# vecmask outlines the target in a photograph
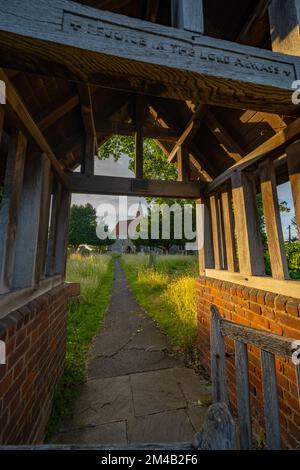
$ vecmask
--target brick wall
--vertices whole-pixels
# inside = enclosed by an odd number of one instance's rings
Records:
[[[221,316],[234,322],[269,331],[279,335],[300,339],[300,301],[294,299],[252,288],[242,286],[228,282],[200,276],[197,286],[198,296],[198,338],[202,364],[209,373],[210,371],[210,306],[213,302],[218,308]],[[295,367],[290,361],[276,359],[276,365],[279,393],[280,415],[283,446],[287,448],[300,449],[300,409],[296,381]],[[264,427],[263,416],[263,401],[261,379],[260,354],[256,348],[249,346],[249,373],[252,415],[255,435],[258,435]],[[235,382],[234,351],[234,342],[226,337],[226,361],[230,403],[234,414],[236,411]]]
[[[66,339],[66,325],[68,301],[70,297],[79,293],[79,286],[75,284],[69,284],[65,283],[34,300],[0,320],[0,339],[6,343],[6,365],[0,365],[0,444],[33,444],[42,443],[51,410],[54,389],[63,371]]]

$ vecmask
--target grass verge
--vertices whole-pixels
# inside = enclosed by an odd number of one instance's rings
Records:
[[[65,370],[55,392],[52,412],[47,431],[47,438],[51,437],[58,429],[62,419],[72,415],[74,403],[78,395],[78,386],[85,381],[87,366],[87,356],[92,340],[96,333],[104,317],[112,290],[113,274],[113,262],[110,256],[98,255],[90,257],[85,257],[75,254],[69,258],[67,268],[67,281],[81,282],[81,294],[79,299],[76,299],[70,303],[67,324],[67,337]]]
[[[122,260],[122,264],[133,292],[138,302],[158,324],[162,331],[169,336],[173,345],[180,351],[187,351],[193,347],[197,334],[196,284],[195,279],[198,274],[197,258],[190,256],[181,256],[171,255],[158,257],[155,268],[148,268],[148,256],[127,255],[123,255]]]

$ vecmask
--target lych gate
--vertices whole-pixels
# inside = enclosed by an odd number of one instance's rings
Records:
[[[63,368],[67,299],[77,293],[78,286],[64,283],[70,193],[155,196],[194,199],[205,208],[197,214],[199,231],[204,227],[204,246],[199,250],[200,270],[198,289],[199,346],[203,364],[210,369],[210,306],[217,302],[223,320],[213,311],[212,371],[215,401],[229,401],[235,411],[234,365],[230,352],[233,343],[226,341],[227,363],[225,368],[224,335],[234,339],[238,394],[237,407],[244,432],[240,445],[250,447],[251,435],[249,399],[245,406],[238,397],[251,395],[254,432],[262,423],[262,387],[264,392],[266,417],[270,412],[265,393],[273,397],[272,422],[266,421],[269,447],[280,447],[280,431],[284,446],[297,447],[300,441],[300,412],[298,398],[299,372],[291,362],[293,339],[300,337],[300,282],[289,279],[276,185],[290,181],[294,202],[296,223],[300,232],[300,127],[297,88],[300,74],[299,42],[300,0],[217,1],[195,0],[88,0],[84,1],[0,0],[0,79],[5,85],[5,104],[0,104],[0,181],[3,188],[0,217],[0,338],[6,341],[7,365],[0,368],[0,443],[5,444],[39,443],[43,439],[54,389]],[[135,179],[94,175],[94,160],[97,148],[114,134],[134,136],[136,146]],[[171,161],[177,164],[179,181],[143,180],[143,141],[145,137],[155,139]],[[256,203],[256,194],[261,192],[272,275],[266,276]],[[279,396],[278,406],[274,353],[284,357],[284,362],[276,362]],[[270,331],[258,340],[250,326]],[[256,348],[244,348],[247,343],[262,349],[261,362]],[[228,378],[228,391],[224,389],[226,367]],[[274,340],[278,349],[269,345]],[[246,325],[244,329],[231,323]]]

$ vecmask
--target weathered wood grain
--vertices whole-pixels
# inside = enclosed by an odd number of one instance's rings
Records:
[[[29,138],[33,139],[40,149],[47,155],[55,171],[64,184],[68,184],[61,166],[57,160],[52,150],[29,112],[14,86],[4,71],[0,69],[0,79],[4,81],[6,85],[6,103],[10,106],[20,122],[22,129],[28,134]]]
[[[293,198],[295,212],[295,216],[298,229],[298,233],[300,237],[300,143],[298,142],[287,148],[287,160],[289,176]]]
[[[197,238],[199,258],[199,271],[200,275],[205,275],[206,269],[209,268],[214,268],[214,256],[213,249],[212,232],[211,219],[208,199],[200,199],[196,201],[196,222]]]
[[[61,191],[59,204],[57,210],[56,217],[57,215],[56,232],[56,239],[54,257],[54,274],[58,274],[65,275],[67,255],[67,246],[69,231],[69,219],[71,200],[71,193],[67,189],[63,187]]]
[[[269,17],[272,47],[272,51],[299,56],[300,52],[300,32],[299,28],[300,18],[300,5],[298,0],[271,0],[269,7]]]
[[[278,199],[276,177],[273,162],[268,160],[259,165],[259,170],[261,185],[261,191],[266,228],[270,258],[272,273],[272,277],[276,279],[289,279],[289,273],[285,251],[283,234],[279,208],[279,203]]]
[[[265,274],[265,269],[263,253],[263,248],[260,233],[257,210],[256,199],[256,191],[255,182],[252,176],[240,171],[236,171],[232,177],[232,189],[234,208],[234,214],[240,273],[246,275],[261,275]]]
[[[48,164],[46,156],[36,156],[33,150],[29,147],[26,158],[23,183],[16,241],[14,267],[13,288],[17,289],[35,286],[36,280],[38,242],[40,219],[42,212],[42,201],[43,177]]]
[[[210,406],[202,429],[196,436],[193,443],[193,447],[199,450],[232,450],[236,449],[236,436],[234,420],[226,403],[217,403]]]
[[[214,403],[223,402],[227,404],[228,402],[227,381],[226,377],[225,354],[224,338],[221,331],[221,318],[216,307],[213,304],[211,307],[211,368],[212,390],[212,397]]]
[[[50,4],[45,0],[8,1],[0,0],[0,40],[1,64],[7,67],[54,75],[109,87],[141,92],[152,95],[206,102],[215,105],[297,114],[298,108],[291,103],[291,83],[299,77],[299,58],[278,54],[196,34],[95,9],[66,0],[53,0]]]
[[[213,241],[214,258],[215,262],[215,269],[226,269],[227,266],[226,261],[226,253],[224,249],[224,236],[222,224],[221,220],[220,205],[220,201],[219,196],[214,195],[210,197],[210,203],[211,221]]]
[[[55,256],[56,250],[57,234],[58,214],[61,197],[61,193],[62,189],[60,182],[53,178],[52,196],[51,207],[51,212],[49,232],[47,251],[46,270],[46,274],[48,277],[54,275],[55,271]]]
[[[51,203],[51,196],[53,184],[53,174],[51,170],[51,166],[48,160],[46,164],[46,161],[43,168],[42,182],[41,207],[39,228],[36,261],[35,284],[39,284],[41,280],[45,279],[46,273],[46,265],[47,249],[49,230],[50,209]]]
[[[135,135],[134,133],[135,141],[135,174],[136,178],[143,179],[143,128],[145,116],[146,105],[144,99],[140,96],[135,96],[135,107],[133,119],[134,124],[135,128]]]
[[[236,390],[238,414],[239,426],[240,448],[242,450],[248,450],[252,448],[252,439],[251,418],[250,401],[249,384],[248,361],[248,356],[247,345],[241,341],[235,340],[235,356],[236,378]]]
[[[177,28],[196,32],[202,34],[204,33],[204,31],[203,0],[171,0],[171,12],[172,26]]]
[[[234,272],[238,271],[237,251],[236,244],[234,228],[234,217],[232,203],[232,195],[231,190],[227,190],[222,192],[221,196],[222,210],[223,218],[224,232],[226,247],[227,268],[229,272]]]
[[[185,146],[183,145],[178,149],[177,156],[177,163],[178,177],[178,181],[185,183],[188,183],[190,180],[190,168],[189,155],[187,150]]]
[[[247,344],[251,344],[259,349],[263,349],[267,352],[289,359],[292,357],[294,339],[285,337],[282,337],[266,331],[256,329],[238,324],[222,319],[220,325],[221,331],[224,336],[228,336],[233,339]]]
[[[300,138],[300,119],[297,119],[284,129],[266,141],[253,151],[247,155],[239,162],[230,167],[230,168],[218,176],[208,185],[207,192],[210,193],[216,190],[220,186],[231,178],[234,173],[240,171],[249,169],[257,165],[264,160],[270,158],[276,158],[284,154],[288,146]]]
[[[10,137],[3,193],[0,214],[0,293],[2,294],[7,292],[11,289],[12,283],[16,241],[16,235],[20,208],[24,169],[25,156],[27,144],[27,140],[21,132],[14,131]]]
[[[142,196],[184,198],[196,199],[202,196],[205,183],[199,182],[195,182],[183,183],[175,181],[171,181],[147,180],[123,177],[99,176],[101,175],[87,176],[76,173],[67,173],[71,192],[76,193],[90,194],[113,195]]]
[[[270,450],[281,450],[280,422],[279,415],[278,394],[274,354],[262,349],[261,353],[262,375],[264,403],[264,408],[266,431],[266,436],[267,448]]]

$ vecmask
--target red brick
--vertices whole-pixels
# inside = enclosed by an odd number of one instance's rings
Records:
[[[286,304],[286,310],[289,315],[292,315],[298,317],[300,316],[299,305],[299,301],[298,301],[294,299],[289,299]]]

